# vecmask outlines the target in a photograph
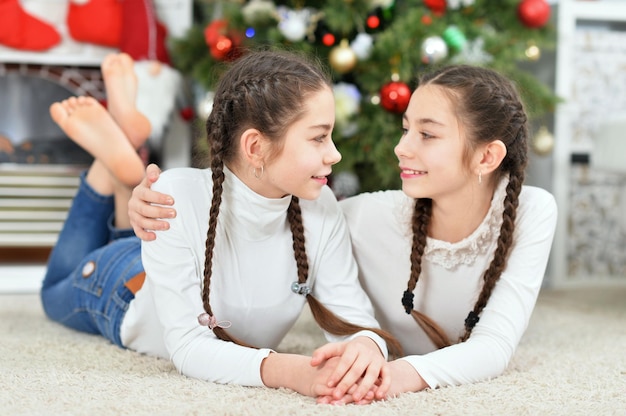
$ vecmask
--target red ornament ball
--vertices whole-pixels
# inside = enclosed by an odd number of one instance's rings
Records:
[[[180,114],[181,118],[185,121],[191,121],[194,117],[195,116],[193,108],[189,107],[185,107],[181,109],[180,110]]]
[[[379,28],[381,22],[379,17],[375,15],[370,15],[366,20],[367,27],[370,29],[375,29]]]
[[[396,81],[392,81],[382,86],[380,90],[381,106],[387,111],[400,114],[404,113],[408,105],[411,95],[411,91],[408,85],[402,82]]]
[[[445,13],[447,6],[447,1],[445,0],[424,0],[424,4],[436,14],[438,15],[442,15]]]
[[[204,30],[205,41],[209,49],[211,56],[217,60],[233,60],[240,56],[241,52],[239,49],[241,42],[241,36],[228,28],[228,23],[224,20],[213,20]]]
[[[544,0],[522,0],[517,9],[518,19],[526,26],[530,28],[539,28],[544,26],[548,21],[550,17],[551,11],[550,5]]]
[[[219,35],[215,44],[209,47],[210,52],[213,57],[218,60],[225,60],[233,53],[235,46],[233,40],[227,36]]]
[[[335,35],[334,35],[331,33],[325,33],[322,38],[322,42],[324,45],[329,47],[334,45],[336,41]]]
[[[225,35],[228,29],[228,25],[226,21],[218,19],[213,21],[205,27],[204,32],[204,36],[206,44],[210,47],[214,47],[218,41],[221,36]]]

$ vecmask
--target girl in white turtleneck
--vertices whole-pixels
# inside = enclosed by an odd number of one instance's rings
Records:
[[[179,215],[167,220],[170,229],[151,242],[141,242],[128,228],[127,208],[129,172],[141,161],[109,114],[94,99],[71,99],[54,106],[55,119],[67,134],[93,154],[95,162],[83,178],[61,234],[51,255],[41,293],[44,309],[50,318],[77,330],[103,335],[121,347],[170,359],[182,374],[210,381],[255,386],[286,387],[310,396],[325,397],[359,383],[350,392],[355,399],[374,398],[374,386],[382,383],[380,398],[391,382],[384,369],[389,350],[399,352],[397,341],[379,328],[370,302],[360,286],[345,219],[331,190],[325,184],[333,166],[341,158],[331,138],[335,118],[333,93],[329,79],[317,65],[294,54],[266,51],[248,53],[236,61],[222,76],[215,92],[213,108],[207,122],[207,138],[211,156],[208,169],[178,168],[164,173],[155,188],[172,196]],[[273,352],[300,315],[306,301],[330,342],[328,349],[337,356],[328,360],[322,355],[307,356]]]

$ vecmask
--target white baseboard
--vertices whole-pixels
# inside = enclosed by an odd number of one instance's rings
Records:
[[[38,293],[47,267],[43,264],[26,264],[24,265],[16,264],[10,265],[0,265],[0,294],[19,293]]]

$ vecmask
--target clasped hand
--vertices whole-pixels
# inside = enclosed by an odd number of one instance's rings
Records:
[[[376,343],[368,337],[361,336],[349,341],[326,344],[313,352],[311,365],[318,368],[314,382],[318,386],[313,388],[318,403],[333,404],[345,404],[349,403],[366,404],[376,400],[384,399],[391,384],[391,377],[384,357]]]

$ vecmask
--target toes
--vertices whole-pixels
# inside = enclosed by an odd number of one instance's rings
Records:
[[[67,118],[68,114],[68,113],[62,102],[55,102],[50,106],[49,110],[51,118],[58,124],[62,124],[65,119]]]
[[[119,53],[118,56],[119,62],[124,68],[129,70],[132,69],[134,62],[131,56],[126,53]]]

